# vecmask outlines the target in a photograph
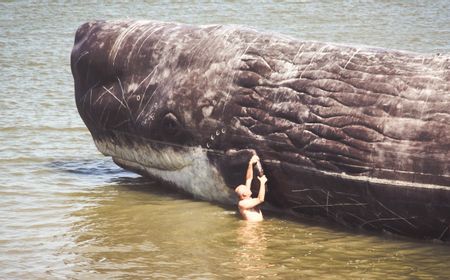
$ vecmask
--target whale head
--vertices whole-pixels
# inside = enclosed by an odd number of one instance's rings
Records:
[[[79,113],[91,133],[99,151],[112,158],[119,166],[168,182],[200,199],[229,203],[235,200],[233,188],[244,180],[246,162],[254,152],[247,139],[237,139],[238,145],[233,144],[241,128],[238,121],[232,117],[240,108],[228,105],[235,88],[234,83],[241,60],[236,54],[242,51],[239,44],[231,44],[221,36],[211,37],[206,41],[201,38],[204,33],[223,28],[222,36],[235,32],[232,27],[210,26],[203,29],[145,21],[131,22],[99,22],[84,23],[77,31],[71,58],[71,63],[75,84],[76,102]]]

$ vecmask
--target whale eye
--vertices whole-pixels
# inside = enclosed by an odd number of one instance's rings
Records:
[[[173,134],[177,132],[179,127],[180,127],[180,124],[177,118],[174,114],[170,113],[168,113],[163,117],[162,121],[162,125],[163,127],[168,133]]]

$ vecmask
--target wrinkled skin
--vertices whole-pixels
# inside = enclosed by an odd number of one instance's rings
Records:
[[[240,27],[220,26],[199,27],[172,23],[121,21],[86,23],[78,29],[71,58],[77,108],[101,152],[112,157],[121,166],[148,176],[159,177],[203,199],[225,202],[232,193],[218,187],[223,194],[215,196],[216,188],[191,191],[189,184],[214,181],[231,189],[243,181],[247,161],[254,152],[259,155],[269,181],[268,204],[284,211],[322,216],[341,224],[373,230],[385,230],[404,235],[445,240],[450,238],[450,56],[411,53],[364,47],[353,47],[313,42],[304,42],[278,35],[262,33]],[[195,147],[206,156],[206,165],[213,171],[204,174],[186,170],[200,162],[196,156],[185,156]],[[169,179],[178,176],[183,179]]]

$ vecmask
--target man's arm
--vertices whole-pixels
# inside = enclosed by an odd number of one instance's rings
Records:
[[[257,198],[241,200],[238,204],[239,207],[245,209],[250,209],[264,202],[266,189],[265,185],[268,180],[266,176],[264,175],[260,177],[257,178],[260,180],[260,187],[259,191],[258,196]]]
[[[264,175],[260,177],[258,175],[258,178],[260,182],[260,189],[258,194],[258,198],[262,204],[263,201],[264,202],[266,190],[266,183],[268,180],[266,176]]]
[[[250,188],[251,186],[251,182],[253,178],[253,164],[254,164],[259,161],[259,157],[255,155],[253,155],[251,159],[249,161],[247,170],[246,175],[246,180],[245,184],[247,188]]]

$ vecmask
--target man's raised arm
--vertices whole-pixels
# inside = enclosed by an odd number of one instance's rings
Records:
[[[255,155],[253,155],[249,161],[247,170],[246,175],[246,182],[245,184],[247,188],[250,188],[251,186],[251,182],[253,178],[253,165],[259,161],[259,157]]]
[[[259,198],[260,203],[264,202],[266,190],[266,183],[268,180],[266,176],[264,175],[260,177],[258,175],[258,178],[260,182],[260,187],[258,195],[258,200]]]

